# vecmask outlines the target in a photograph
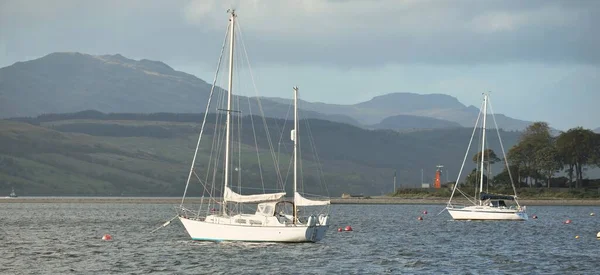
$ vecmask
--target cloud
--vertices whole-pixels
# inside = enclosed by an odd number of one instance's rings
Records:
[[[218,51],[227,23],[226,10],[233,7],[237,10],[239,23],[254,64],[285,64],[331,66],[343,68],[362,67],[379,67],[397,64],[426,64],[449,65],[502,64],[513,62],[524,62],[548,64],[590,64],[596,66],[600,63],[599,39],[593,26],[600,25],[600,18],[594,15],[600,11],[600,1],[559,1],[547,0],[510,1],[376,0],[235,0],[231,1],[215,0],[168,1],[148,0],[119,1],[115,0],[99,1],[61,0],[49,2],[6,0],[0,5],[0,39],[6,42],[4,60],[14,60],[21,56],[42,55],[54,51],[74,50],[93,53],[120,53],[134,57],[157,59],[169,62],[187,59],[212,64]]]

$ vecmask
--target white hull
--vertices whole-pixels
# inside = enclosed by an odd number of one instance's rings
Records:
[[[502,220],[523,221],[527,220],[528,216],[526,212],[519,210],[506,208],[502,208],[486,206],[469,206],[462,208],[454,208],[456,207],[446,208],[454,220]]]
[[[183,217],[179,217],[187,232],[193,240],[202,241],[235,241],[258,242],[288,242],[292,243],[305,242],[316,242],[321,240],[325,235],[329,225],[319,225],[307,226],[306,224],[265,226],[259,225],[242,225],[194,220]]]

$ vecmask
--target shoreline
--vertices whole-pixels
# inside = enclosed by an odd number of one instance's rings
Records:
[[[163,204],[178,204],[182,201],[180,197],[28,197],[6,198],[0,198],[0,204],[5,203],[124,203]],[[402,204],[410,205],[413,204],[422,205],[426,204],[441,205],[447,204],[448,199],[436,198],[406,198],[384,197],[374,197],[370,198],[331,198],[331,204]],[[520,205],[529,206],[600,206],[600,199],[520,199]],[[201,198],[186,198],[186,204],[196,204],[201,202]],[[455,203],[455,205],[462,204],[467,204],[467,200],[459,203]]]

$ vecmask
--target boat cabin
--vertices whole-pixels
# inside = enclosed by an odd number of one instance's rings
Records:
[[[506,208],[507,206],[504,200],[490,200],[489,203],[489,205],[493,207]]]
[[[257,204],[257,209],[255,214],[268,217],[276,216],[280,223],[292,222],[293,216],[294,203],[290,201],[271,201],[269,202],[265,202]]]

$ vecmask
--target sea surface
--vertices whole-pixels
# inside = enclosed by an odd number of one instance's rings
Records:
[[[443,205],[332,205],[332,224],[325,239],[319,243],[289,244],[266,243],[258,244],[223,242],[219,243],[191,241],[178,219],[160,230],[150,233],[175,215],[174,205],[163,204],[51,203],[4,203],[0,202],[0,274],[600,274],[600,241],[595,236],[600,230],[600,206],[532,206],[527,208],[529,215],[539,217],[525,222],[481,222],[453,221],[447,212],[438,213],[443,209]],[[337,232],[338,227],[353,227],[352,232]],[[112,234],[113,241],[101,241],[103,234]],[[563,223],[568,219],[572,220],[571,224]]]

